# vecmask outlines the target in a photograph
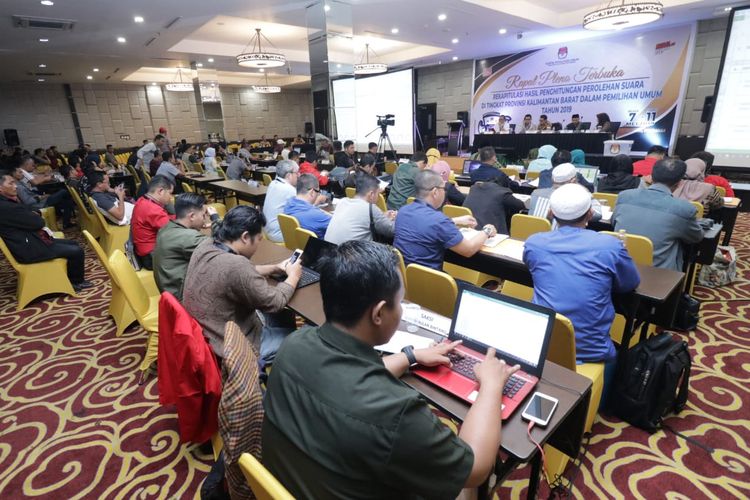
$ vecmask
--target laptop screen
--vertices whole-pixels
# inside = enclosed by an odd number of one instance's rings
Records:
[[[472,287],[461,287],[450,335],[451,340],[462,340],[465,345],[480,352],[485,352],[487,347],[495,348],[499,356],[511,364],[519,363],[526,372],[540,376],[554,320],[554,312],[546,308]]]
[[[303,266],[318,272],[319,270],[317,265],[320,258],[326,253],[336,248],[335,244],[310,236],[305,247],[301,257]]]
[[[473,171],[478,168],[481,164],[481,162],[476,160],[466,160],[464,161],[463,170],[463,174],[466,175],[470,174]]]
[[[577,172],[581,174],[587,181],[593,185],[596,185],[599,169],[595,167],[576,167]]]

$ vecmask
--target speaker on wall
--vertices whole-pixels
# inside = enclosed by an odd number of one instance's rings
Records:
[[[304,127],[304,131],[305,135],[309,135],[308,136],[313,134],[313,126],[312,122],[305,122]]]
[[[461,112],[457,112],[457,120],[461,120],[463,122],[465,127],[469,127],[469,112],[467,111],[459,111]]]
[[[3,129],[4,137],[4,142],[8,147],[12,147],[19,146],[20,142],[17,130],[15,129]]]
[[[713,95],[709,95],[705,97],[700,121],[703,123],[707,123],[711,116],[713,109],[714,99]]]

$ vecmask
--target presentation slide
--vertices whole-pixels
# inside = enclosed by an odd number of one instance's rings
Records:
[[[750,167],[750,122],[748,118],[750,114],[750,8],[734,11],[729,36],[729,40],[724,58],[723,68],[720,76],[714,109],[707,139],[706,150],[711,152],[716,156],[714,164],[718,166],[737,167]]]
[[[333,82],[334,104],[338,139],[343,141],[350,139],[355,141],[358,151],[365,151],[369,142],[379,142],[381,131],[378,125],[378,116],[392,114],[396,124],[387,127],[387,133],[394,148],[398,153],[409,154],[414,153],[413,136],[413,71],[409,69],[370,77],[341,79]],[[391,149],[386,143],[385,149]]]

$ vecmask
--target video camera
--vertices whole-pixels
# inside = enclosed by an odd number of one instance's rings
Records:
[[[395,124],[395,115],[393,114],[388,114],[386,115],[376,115],[378,119],[377,124],[380,127],[394,126]]]

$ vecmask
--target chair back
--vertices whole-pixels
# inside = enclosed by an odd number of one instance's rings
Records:
[[[530,171],[525,173],[525,179],[526,181],[530,181],[539,178],[540,172],[538,171]]]
[[[547,360],[551,361],[572,371],[576,372],[576,348],[574,328],[570,320],[566,317],[560,314],[556,314],[554,326],[547,353]]]
[[[240,468],[257,500],[294,500],[294,498],[284,487],[255,457],[248,453],[244,453],[240,456],[239,463]]]
[[[354,198],[356,193],[356,189],[353,187],[346,187],[345,189],[345,193],[348,198]]]
[[[417,264],[410,264],[406,269],[407,282],[409,283],[408,300],[416,303],[437,313],[451,318],[454,311],[458,291],[455,279],[446,273]]]
[[[109,259],[105,252],[99,243],[89,231],[84,229],[82,232],[85,238],[97,256],[100,262],[104,267],[106,271],[110,276],[110,278],[114,280],[114,274],[110,265]]]
[[[77,190],[70,186],[66,186],[77,208],[79,220],[83,228],[88,229],[93,235],[97,237],[101,235],[101,231],[99,228],[99,224],[95,217],[85,206]]]
[[[470,208],[461,206],[453,205],[444,205],[442,208],[443,213],[448,217],[451,218],[463,216],[472,216],[473,214]]]
[[[193,193],[196,191],[195,190],[192,185],[186,182],[181,182],[181,184],[183,192],[188,193]]]
[[[216,167],[216,171],[217,175],[225,179],[228,179],[224,170],[221,166],[217,164]]]
[[[16,260],[3,240],[0,237],[0,249],[10,263],[13,268],[18,272],[22,265]]]
[[[272,182],[272,180],[273,180],[269,174],[264,174],[266,173],[262,174],[262,179],[263,183],[265,186],[269,186]]]
[[[226,205],[223,203],[210,203],[209,206],[213,207],[217,212],[218,216],[223,219],[226,215],[227,209]]]
[[[125,255],[121,250],[116,249],[109,259],[109,266],[112,273],[112,278],[122,291],[125,296],[128,303],[133,310],[140,324],[144,324],[145,315],[149,312],[149,296],[137,274]]]
[[[515,176],[517,180],[519,177],[519,170],[516,168],[508,167],[504,167],[500,169],[500,171],[505,173],[508,177],[512,177]]]
[[[692,203],[696,208],[696,219],[698,219],[703,218],[704,214],[704,207],[702,203],[696,201],[692,201],[689,203]]]
[[[378,207],[381,211],[385,212],[388,210],[387,207],[386,200],[383,194],[379,192],[377,203],[376,203]]]
[[[147,183],[150,183],[152,179],[152,177],[146,168],[142,168],[143,173],[145,180],[146,178]]]
[[[625,236],[625,245],[630,256],[636,263],[649,266],[653,265],[653,245],[650,239],[644,236],[626,233]],[[619,233],[610,231],[601,231],[601,234],[607,234],[615,237],[619,237]]]
[[[396,254],[399,265],[399,267],[402,277],[404,288],[408,291],[406,268],[403,257],[402,253],[396,248],[392,247],[393,252]]]
[[[317,235],[313,232],[307,229],[300,227],[295,228],[295,233],[297,244],[297,248],[301,249],[305,248],[309,238],[317,238]]]
[[[530,236],[536,233],[551,231],[551,224],[547,219],[524,214],[514,214],[511,219],[510,236],[511,238],[524,241]]]
[[[414,202],[416,198],[413,196],[407,198],[406,203],[407,205],[412,203]]]
[[[507,296],[530,302],[533,297],[533,288],[528,286],[523,285],[507,280],[503,284],[501,294]]]
[[[716,188],[722,197],[726,197],[727,195],[726,189],[724,187],[720,186],[716,186]]]
[[[119,226],[110,225],[99,208],[94,199],[89,196],[88,199],[90,205],[94,213],[94,218],[97,222],[98,227],[101,232],[100,234],[111,233],[113,227],[117,227]]]
[[[279,214],[278,219],[279,225],[285,245],[288,249],[293,251],[298,248],[297,243],[296,229],[300,227],[300,225],[296,217],[283,214]]]
[[[592,195],[594,199],[598,200],[604,205],[606,205],[612,209],[614,209],[616,205],[618,197],[618,194],[614,193],[609,193],[597,192]]]

